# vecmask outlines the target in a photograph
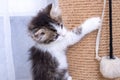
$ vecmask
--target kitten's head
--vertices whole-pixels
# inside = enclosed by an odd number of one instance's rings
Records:
[[[46,8],[39,12],[37,16],[33,18],[28,27],[29,32],[31,37],[38,43],[42,43],[47,44],[57,40],[58,38],[61,34],[59,33],[60,29],[61,31],[63,27],[61,15],[60,11],[58,7],[55,7],[51,4],[49,4]]]

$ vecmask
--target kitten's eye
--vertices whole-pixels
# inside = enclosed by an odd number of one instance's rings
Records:
[[[57,23],[57,25],[60,25],[60,23]]]
[[[41,31],[41,35],[44,35],[46,33],[42,32]]]
[[[60,24],[60,27],[63,28],[63,24]]]
[[[58,25],[62,28],[63,28],[63,24],[61,23],[57,23],[57,25]]]
[[[59,25],[62,27],[60,28],[63,28],[63,24]]]

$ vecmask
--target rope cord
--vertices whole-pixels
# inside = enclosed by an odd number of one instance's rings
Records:
[[[99,62],[101,60],[101,56],[100,58],[98,54],[99,50],[100,38],[100,37],[102,26],[104,16],[106,4],[106,0],[104,0],[103,11],[102,12],[101,21],[101,25],[98,31],[97,37],[96,40],[96,58]]]
[[[110,59],[114,59],[113,52],[113,43],[112,30],[112,0],[109,0],[109,37],[110,35],[109,42],[110,40],[109,47],[109,51],[110,49],[109,53]]]

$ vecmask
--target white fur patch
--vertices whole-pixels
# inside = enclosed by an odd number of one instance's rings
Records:
[[[82,29],[82,34],[84,34],[84,35],[89,33],[93,31],[94,30],[98,29],[101,25],[101,21],[100,17],[93,17],[95,18],[90,18],[85,21],[84,24],[81,25]]]
[[[120,59],[116,57],[114,58],[116,59],[109,59],[108,56],[104,56],[106,57],[103,57],[100,63],[100,71],[105,78],[110,78],[111,79],[120,77]]]
[[[67,69],[68,67],[67,63],[66,54],[65,55],[66,51],[65,51],[67,47],[66,47],[64,43],[58,42],[60,43],[51,43],[50,45],[46,45],[40,44],[42,45],[37,44],[37,47],[43,50],[43,51],[47,51],[51,53],[52,56],[56,58],[59,63],[59,67],[57,68],[61,69],[65,69],[63,68]]]

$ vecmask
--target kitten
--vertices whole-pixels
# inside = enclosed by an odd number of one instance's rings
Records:
[[[72,79],[68,72],[68,66],[66,56],[66,51],[68,47],[76,43],[82,39],[85,35],[99,28],[100,24],[101,21],[99,17],[91,18],[87,20],[80,26],[72,30],[69,30],[65,28],[62,22],[62,20],[59,8],[54,7],[52,4],[49,4],[46,8],[39,12],[37,16],[32,19],[28,27],[28,32],[29,30],[30,35],[35,42],[36,43],[32,48],[31,46],[30,53],[30,59],[32,63],[32,68],[33,80],[72,80]]]

